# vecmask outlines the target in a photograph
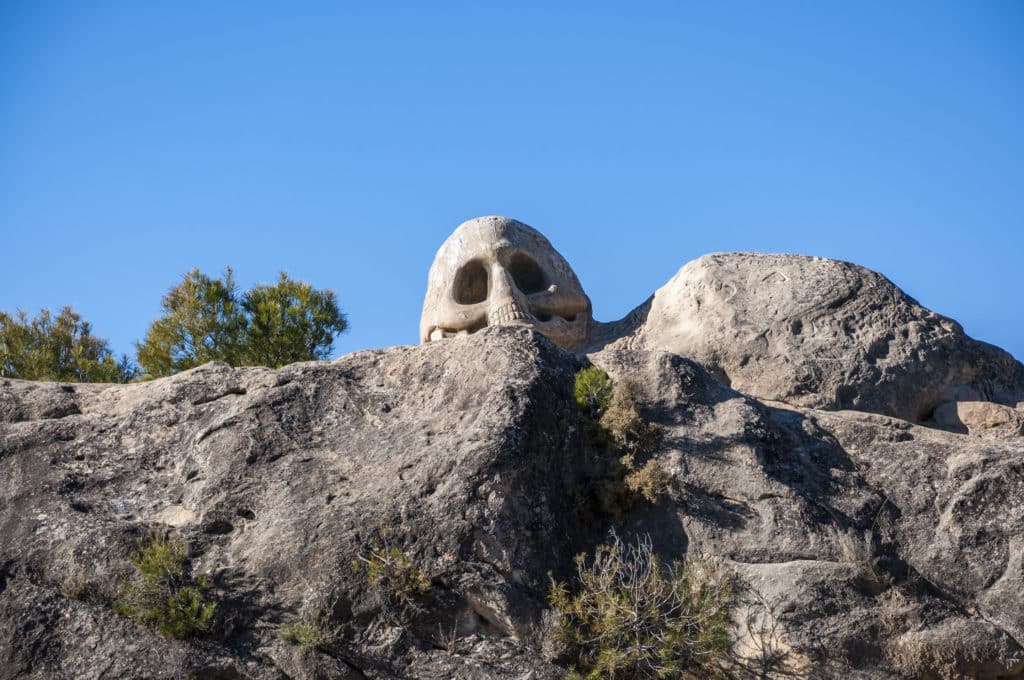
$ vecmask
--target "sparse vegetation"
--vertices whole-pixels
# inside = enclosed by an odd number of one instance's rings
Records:
[[[655,447],[659,438],[660,430],[656,424],[647,421],[640,414],[637,407],[636,390],[632,383],[625,382],[614,386],[612,395],[598,422],[610,438],[614,447],[623,455],[639,456],[651,453]]]
[[[100,577],[95,576],[91,577],[74,567],[60,585],[60,591],[63,596],[70,599],[92,604],[109,604],[116,596],[116,585],[108,576]]]
[[[611,516],[616,524],[621,523],[638,500],[656,504],[669,494],[671,477],[658,460],[651,457],[658,445],[660,428],[642,417],[637,406],[636,389],[629,383],[613,384],[607,373],[597,367],[590,367],[577,372],[573,394],[580,412],[581,430],[584,436],[583,446],[591,478],[588,489],[581,494],[581,499],[594,498],[603,513]],[[648,459],[638,466],[637,459]]]
[[[137,540],[137,552],[130,558],[137,572],[124,583],[119,597],[114,606],[115,611],[145,626],[155,630],[162,636],[181,639],[207,633],[212,625],[216,605],[203,599],[209,585],[203,577],[194,578],[189,574],[186,545],[183,540],[165,537],[152,531],[146,538]]]
[[[313,649],[322,650],[330,646],[337,637],[337,633],[331,626],[329,614],[322,611],[317,611],[293,622],[281,625],[278,631],[278,635],[282,640],[306,650]]]
[[[416,609],[416,599],[430,590],[430,580],[422,565],[405,552],[389,543],[386,532],[382,532],[385,536],[374,540],[366,554],[358,557],[352,564],[354,569],[365,574],[368,587],[380,598],[383,612],[403,612]]]
[[[632,470],[624,477],[624,483],[627,489],[635,496],[640,496],[650,503],[655,504],[659,502],[669,494],[671,476],[656,459],[648,460],[643,467],[636,469],[631,459],[623,464]]]
[[[555,634],[574,649],[578,666],[570,670],[570,676],[591,680],[623,678],[682,678],[689,674],[705,677],[714,676],[731,646],[729,619],[733,601],[732,581],[724,575],[717,564],[705,558],[667,565],[654,554],[649,538],[628,546],[613,534],[608,545],[599,546],[590,563],[583,554],[576,557],[577,575],[573,586],[552,580],[548,599],[562,617]]]
[[[61,594],[66,598],[84,601],[90,596],[91,584],[87,578],[80,572],[76,571],[68,575],[61,584],[60,589]]]

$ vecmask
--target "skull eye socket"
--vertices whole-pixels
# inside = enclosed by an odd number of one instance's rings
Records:
[[[454,287],[454,297],[456,302],[460,304],[476,304],[488,299],[488,271],[480,261],[472,261],[463,266],[456,275]]]
[[[531,294],[539,292],[546,288],[546,279],[543,272],[537,263],[524,253],[517,253],[512,256],[509,265],[509,271],[518,289],[525,294]]]

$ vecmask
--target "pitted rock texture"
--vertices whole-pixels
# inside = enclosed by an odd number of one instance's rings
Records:
[[[573,556],[605,540],[612,518],[580,511],[582,436],[572,395],[573,375],[586,362],[526,328],[492,327],[471,335],[272,370],[211,364],[152,383],[117,386],[0,382],[0,679],[27,678],[559,678],[565,669],[545,656],[548,572],[565,580],[573,570]],[[669,351],[611,348],[588,356],[617,382],[633,382],[642,414],[663,428],[657,458],[672,476],[668,500],[636,506],[616,530],[626,538],[646,533],[666,560],[700,552],[717,556],[741,584],[735,615],[736,677],[999,678],[1024,676],[1024,440],[992,440],[929,428],[882,415],[763,402],[717,382],[701,365]],[[194,572],[209,575],[219,608],[214,632],[199,640],[167,641],[115,614],[105,596],[77,597],[69,579],[117,586],[136,537],[156,527],[188,541]],[[415,610],[388,617],[353,562],[382,531],[429,574],[432,585]],[[339,638],[321,651],[302,651],[278,638],[279,625],[315,608],[329,613]]]
[[[1024,367],[1003,350],[967,337],[958,323],[924,308],[882,275],[850,263],[810,256],[748,253],[709,254],[685,265],[667,284],[621,322],[595,329],[592,346],[656,349],[690,357],[708,368],[717,378],[743,393],[805,407],[870,411],[913,421],[931,420],[934,409],[945,401],[992,401],[1013,407],[1024,400]]]

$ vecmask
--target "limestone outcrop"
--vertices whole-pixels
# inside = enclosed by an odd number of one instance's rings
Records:
[[[622,321],[595,330],[592,344],[599,346],[657,349],[689,357],[707,367],[719,380],[749,395],[807,407],[869,411],[917,422],[934,420],[936,408],[947,402],[975,401],[1024,406],[1024,367],[1004,350],[969,338],[958,323],[921,306],[882,275],[850,263],[810,256],[748,253],[721,253],[704,256],[685,265],[668,283]],[[940,424],[961,428],[947,412]]]
[[[1002,678],[1024,676],[1024,437],[977,437],[880,414],[899,402],[898,366],[921,367],[946,355],[901,355],[902,328],[936,352],[965,347],[1005,364],[1003,354],[970,345],[956,326],[900,297],[887,302],[903,310],[886,355],[879,349],[863,373],[830,372],[858,390],[875,380],[881,393],[798,392],[752,352],[821,348],[841,331],[823,321],[830,314],[850,319],[849,332],[870,348],[882,324],[877,305],[887,284],[847,265],[850,275],[875,281],[879,291],[856,287],[853,298],[827,294],[818,317],[814,300],[779,299],[778,314],[762,309],[754,318],[776,330],[759,340],[747,327],[730,335],[719,307],[729,295],[728,282],[680,286],[679,304],[698,305],[706,340],[658,316],[659,296],[621,338],[586,356],[565,351],[529,328],[495,327],[418,346],[359,352],[330,362],[298,364],[275,370],[210,364],[166,379],[124,386],[0,381],[0,678],[560,678],[566,662],[549,651],[548,573],[566,580],[576,555],[605,540],[616,520],[582,503],[589,482],[579,458],[585,444],[572,394],[574,374],[589,362],[605,368],[616,383],[635,384],[637,408],[662,431],[654,456],[669,474],[669,493],[660,503],[636,505],[617,524],[621,537],[647,535],[666,560],[702,553],[717,557],[738,582],[734,622],[736,677],[811,677]],[[209,635],[182,641],[165,639],[115,613],[112,606],[138,538],[153,530],[169,532],[188,543],[192,572],[207,576],[218,613]],[[374,588],[356,564],[384,541],[430,581],[425,593],[401,606]],[[313,612],[333,626],[330,642],[304,650],[281,639],[281,626]],[[710,271],[731,271],[722,255],[681,272],[684,281],[713,281]],[[940,365],[929,395],[980,377]],[[975,414],[964,406],[958,418],[1012,428],[1005,413]],[[805,328],[782,342],[788,310],[803,310]],[[710,351],[716,326],[732,346]],[[897,411],[918,418],[929,397]],[[731,321],[754,313],[752,292]],[[776,261],[774,267],[796,282],[792,261]],[[761,301],[777,298],[766,281]]]

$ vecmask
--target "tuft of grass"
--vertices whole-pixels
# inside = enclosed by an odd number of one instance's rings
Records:
[[[152,531],[145,539],[136,539],[137,551],[130,558],[137,571],[122,584],[121,593],[113,605],[116,612],[158,632],[161,636],[180,639],[197,636],[208,632],[212,626],[216,605],[203,599],[209,584],[203,577],[190,577],[186,545],[184,541],[167,537]]]
[[[319,611],[290,623],[282,624],[278,630],[278,634],[281,639],[304,650],[324,650],[332,644],[337,637],[336,631],[331,628],[329,617],[326,613]]]
[[[93,602],[102,601],[103,596],[100,586],[96,583],[88,578],[85,574],[79,571],[74,571],[67,576],[60,586],[60,592],[64,597],[85,602]]]
[[[415,601],[430,590],[431,581],[422,565],[411,556],[387,541],[387,532],[382,532],[383,537],[372,542],[368,551],[352,562],[353,569],[365,574],[368,587],[380,598],[382,609],[386,612],[397,612],[401,614],[417,609]]]
[[[729,624],[734,598],[731,580],[724,575],[717,564],[706,558],[694,559],[684,565],[680,563],[664,564],[653,552],[649,538],[627,545],[612,533],[610,544],[597,547],[593,560],[588,561],[583,553],[576,558],[577,575],[573,586],[552,580],[548,600],[562,617],[556,635],[574,649],[576,664],[570,668],[569,677],[597,680],[605,678],[674,678],[715,676],[732,645]]]

